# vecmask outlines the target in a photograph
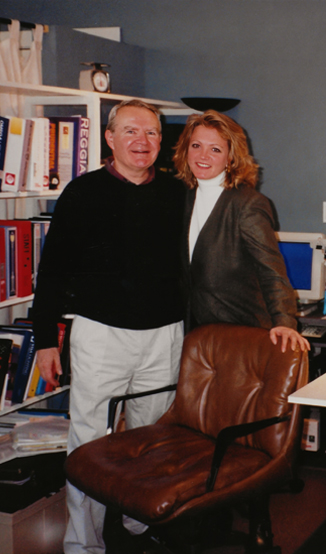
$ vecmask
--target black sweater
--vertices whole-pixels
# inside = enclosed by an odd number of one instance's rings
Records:
[[[39,269],[33,309],[34,330],[37,349],[57,346],[57,323],[63,313],[74,313],[111,326],[136,330],[156,328],[181,320],[183,316],[179,287],[179,246],[184,198],[184,188],[180,182],[168,175],[157,171],[155,179],[148,184],[140,185],[121,181],[102,168],[79,177],[69,184],[58,199],[46,240]]]

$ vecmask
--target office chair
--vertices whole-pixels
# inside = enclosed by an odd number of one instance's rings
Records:
[[[288,395],[306,384],[308,379],[308,354],[300,350],[281,352],[280,342],[276,347],[272,344],[267,330],[227,324],[212,324],[197,328],[187,335],[184,342],[179,380],[174,401],[169,410],[153,425],[111,434],[80,447],[68,456],[65,467],[67,476],[71,483],[96,500],[148,525],[159,552],[173,552],[173,542],[180,531],[191,530],[190,536],[185,537],[183,544],[189,544],[188,552],[200,552],[200,544],[207,529],[207,521],[233,507],[248,505],[250,524],[246,552],[280,552],[280,548],[273,545],[268,503],[270,494],[295,478],[293,468],[301,434],[300,407],[287,404]],[[110,416],[112,421],[112,406],[124,398],[120,397],[111,401]],[[178,546],[177,554],[184,551]]]

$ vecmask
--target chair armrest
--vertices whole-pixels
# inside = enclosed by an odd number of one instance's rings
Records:
[[[206,483],[206,492],[210,492],[213,490],[221,462],[229,445],[236,439],[253,433],[279,423],[289,420],[291,416],[287,415],[282,417],[275,417],[248,423],[227,427],[221,430],[216,439],[216,444],[211,467],[211,471]]]
[[[136,398],[143,397],[164,392],[176,390],[178,384],[167,385],[167,386],[142,392],[117,396],[112,397],[109,401],[108,408],[108,416],[107,431],[107,435],[112,433],[113,431],[114,422],[116,413],[117,407],[119,403],[127,400]]]

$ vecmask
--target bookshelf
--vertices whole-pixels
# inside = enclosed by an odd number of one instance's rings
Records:
[[[109,109],[114,105],[124,100],[129,100],[136,97],[107,93],[101,93],[68,88],[26,84],[0,81],[0,93],[16,94],[24,100],[23,118],[35,117],[42,115],[44,106],[51,107],[70,106],[75,109],[80,106],[90,120],[88,162],[88,172],[97,169],[101,166],[101,115],[103,106]],[[26,218],[37,215],[42,211],[46,211],[46,201],[51,198],[57,199],[61,191],[50,190],[43,192],[0,192],[0,219],[13,219]],[[33,295],[20,297],[0,302],[0,324],[10,324],[17,316],[26,317],[28,310],[32,303]],[[137,98],[155,106],[166,116],[185,116],[195,112],[189,108],[183,103],[138,97]]]
[[[88,172],[97,169],[101,166],[101,114],[103,105],[109,108],[115,104],[134,97],[114,94],[105,94],[59,87],[42,86],[5,82],[0,82],[0,93],[14,93],[24,98],[24,117],[34,117],[40,115],[44,106],[71,106],[75,108],[81,106],[86,115],[90,120],[89,148],[88,157]],[[42,507],[34,504],[17,514],[0,514],[0,525],[3,536],[5,528],[7,533],[0,541],[0,550],[7,548],[6,552],[12,554],[14,550],[12,545],[22,533],[22,521],[27,523],[23,529],[26,536],[25,527],[30,534],[33,516],[38,528],[40,519],[44,520],[44,512],[48,513],[52,506],[48,506],[49,502],[55,503],[55,514],[60,511],[61,516],[64,512],[65,505],[64,490],[49,499],[41,499]],[[60,193],[56,191],[49,191],[40,193],[29,192],[11,193],[0,193],[0,218],[5,219],[13,219],[33,216],[46,209],[41,206],[50,198],[56,199]],[[32,301],[33,295],[9,300],[0,303],[0,324],[11,323],[16,316],[26,316],[27,310]],[[144,98],[140,99],[158,107],[165,116],[186,116],[195,111],[180,103]],[[7,408],[0,412],[0,417],[39,402],[46,401],[51,397],[64,393],[69,390],[69,386],[65,386],[50,392],[27,400],[21,404],[16,404]],[[61,537],[58,546],[46,546],[46,553],[61,551]],[[51,525],[57,525],[59,519],[55,516],[49,518]],[[30,552],[43,551],[39,546],[32,545]],[[66,521],[60,521],[63,536]],[[27,549],[24,538],[22,552]],[[17,307],[19,312],[14,313]]]

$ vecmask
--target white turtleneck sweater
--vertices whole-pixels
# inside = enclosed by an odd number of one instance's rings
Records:
[[[193,251],[199,234],[217,201],[224,189],[223,185],[225,178],[225,171],[214,178],[205,180],[198,180],[198,186],[191,220],[189,236],[189,250],[190,260],[192,259]]]

